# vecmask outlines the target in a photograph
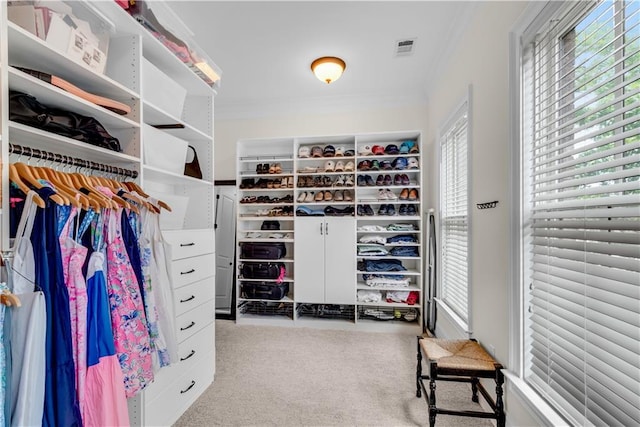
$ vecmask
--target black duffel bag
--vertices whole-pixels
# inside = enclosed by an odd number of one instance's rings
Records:
[[[285,297],[289,291],[289,283],[264,282],[241,282],[241,294],[243,298],[256,299],[279,300]]]
[[[286,256],[286,249],[285,244],[280,242],[276,243],[256,242],[246,242],[241,245],[241,258],[252,259],[280,259]]]
[[[118,139],[110,135],[97,119],[61,109],[48,107],[40,103],[33,96],[17,91],[11,90],[9,102],[9,120],[37,128],[103,148],[119,152],[122,151]]]
[[[285,264],[281,263],[258,263],[248,262],[242,264],[241,271],[243,278],[251,279],[255,279],[278,280],[280,283],[286,274]]]

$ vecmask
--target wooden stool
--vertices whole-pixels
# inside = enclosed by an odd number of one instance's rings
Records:
[[[505,419],[503,399],[503,389],[504,377],[501,371],[504,367],[495,361],[475,340],[448,340],[432,338],[424,338],[418,335],[417,348],[416,397],[421,397],[423,389],[428,404],[429,426],[434,427],[437,414],[442,414],[481,418],[492,418],[497,420],[497,427],[505,427]],[[494,412],[468,411],[445,409],[436,407],[436,380],[444,381],[465,382],[471,383],[472,389],[472,402],[478,402],[478,389]],[[495,402],[477,378],[494,378],[496,385],[496,398]],[[422,354],[429,362],[429,375],[422,375]],[[428,392],[423,380],[429,379],[429,390]]]

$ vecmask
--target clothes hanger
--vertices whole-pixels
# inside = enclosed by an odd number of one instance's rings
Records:
[[[147,199],[151,197],[149,195],[143,191],[141,187],[136,183],[132,181],[126,181],[122,183],[132,191],[134,191],[141,196]],[[169,212],[173,211],[172,210],[170,206],[163,201],[161,200],[157,200],[157,203],[158,207],[163,208]]]
[[[48,181],[53,184],[57,192],[64,195],[70,202],[70,204],[78,208],[87,209],[89,205],[88,203],[88,199],[74,188],[68,186],[57,172],[51,168],[45,167],[39,167]]]
[[[104,195],[123,208],[131,210],[137,214],[139,214],[139,210],[121,197],[116,194],[108,185],[102,185],[102,180],[101,182],[102,177],[92,175],[87,177],[91,183],[91,181],[99,183],[98,185],[109,189],[112,194],[108,195]],[[97,188],[96,191],[100,191]]]
[[[20,190],[26,194],[31,190],[22,180],[14,164],[10,163],[9,166],[9,177],[10,181],[16,184]],[[37,194],[33,195],[33,202],[39,207],[45,209],[46,204],[42,197]]]
[[[23,163],[19,162],[13,164],[15,168],[18,175],[34,187],[34,188],[39,189],[43,188],[45,186],[33,175],[32,167]],[[63,197],[58,194],[52,194],[49,198],[54,202],[59,205],[68,205],[69,203]]]
[[[92,200],[100,205],[101,207],[110,209],[114,209],[118,206],[110,199],[104,194],[95,188],[86,175],[76,172],[74,173],[70,174],[77,182],[78,187],[77,188],[85,194]]]

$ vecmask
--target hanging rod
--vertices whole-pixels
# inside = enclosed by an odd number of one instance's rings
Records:
[[[138,174],[137,171],[89,161],[74,157],[63,155],[29,147],[9,143],[9,152],[20,155],[25,155],[32,158],[36,158],[45,160],[49,160],[68,165],[75,166],[126,177],[137,178]]]

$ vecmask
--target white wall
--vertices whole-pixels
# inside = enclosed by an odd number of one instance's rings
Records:
[[[508,287],[517,285],[510,282],[509,269],[510,165],[509,126],[508,108],[509,104],[508,70],[509,52],[509,32],[526,7],[528,2],[482,2],[478,4],[472,19],[453,54],[441,68],[442,72],[434,85],[435,91],[430,95],[428,133],[424,138],[428,142],[435,142],[438,129],[462,99],[469,85],[471,85],[471,155],[470,174],[472,208],[471,212],[470,281],[471,286],[470,321],[473,336],[487,348],[494,347],[496,358],[508,368],[509,354],[509,314]],[[508,425],[523,426],[538,424],[513,393],[507,392],[506,399]],[[475,203],[499,200],[496,209],[476,210]],[[432,188],[433,198],[437,197],[437,189],[435,181]]]
[[[410,130],[423,130],[427,120],[427,110],[425,105],[412,105],[414,106],[367,109],[361,109],[356,111],[316,114],[287,115],[286,117],[270,115],[262,118],[254,119],[215,120],[215,180],[235,179],[236,153],[236,143],[239,139],[252,138],[283,137],[345,134]]]

